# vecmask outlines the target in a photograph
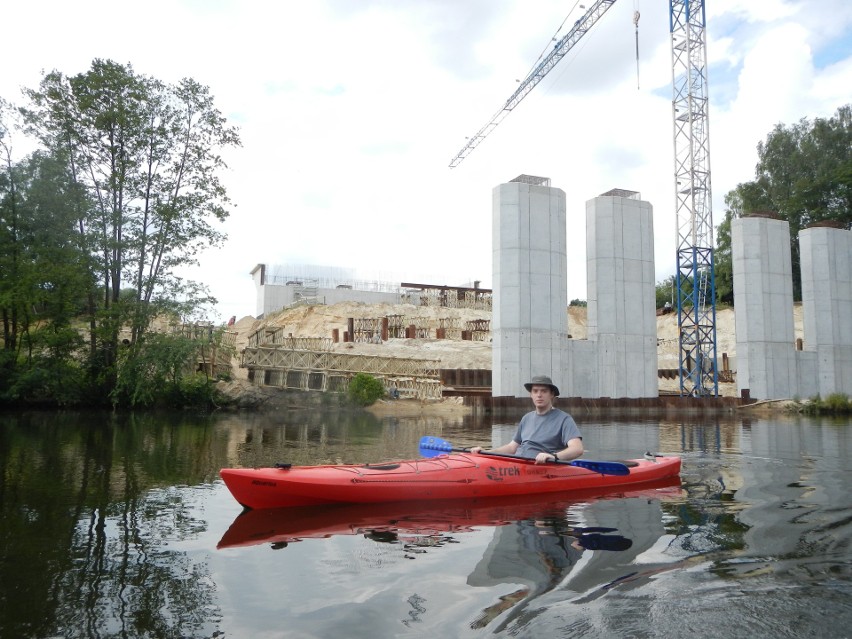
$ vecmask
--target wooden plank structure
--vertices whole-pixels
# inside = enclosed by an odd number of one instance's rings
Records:
[[[490,320],[483,319],[467,321],[466,326],[472,341],[491,341]]]
[[[443,395],[438,360],[400,358],[333,352],[326,350],[306,350],[276,346],[255,346],[246,348],[242,353],[241,366],[249,369],[249,379],[256,385],[265,385],[319,392],[344,392],[348,387],[349,382],[356,373],[366,373],[381,380],[387,390],[396,389],[400,397],[422,399],[438,399]]]
[[[194,371],[203,372],[212,377],[229,374],[231,370],[231,360],[236,342],[237,332],[226,330],[220,331],[211,324],[204,323],[180,324],[171,326],[171,333],[198,341],[198,350],[194,364]]]
[[[488,369],[442,369],[440,373],[442,382],[444,386],[443,396],[478,396],[482,395],[490,397],[492,388],[492,371]]]
[[[461,325],[461,319],[457,317],[442,317],[391,315],[385,317],[373,318],[348,318],[347,340],[357,343],[373,343],[378,341],[397,338],[467,340],[488,342],[491,338],[490,319],[481,319],[466,321],[463,329]],[[253,345],[263,345],[259,340]]]
[[[492,310],[492,290],[479,288],[477,282],[473,288],[441,285],[401,282],[400,286],[407,290],[402,295],[402,302],[421,306],[434,307],[463,308],[486,310]]]
[[[248,338],[247,347],[258,347],[269,346],[303,350],[331,351],[333,342],[331,337],[294,337],[290,334],[286,333],[284,327],[267,327],[252,333]]]

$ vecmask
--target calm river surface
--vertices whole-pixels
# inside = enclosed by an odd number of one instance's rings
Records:
[[[788,417],[768,419],[604,420],[576,414],[590,459],[624,459],[649,450],[683,456],[682,483],[616,495],[459,505],[410,504],[401,508],[250,512],[245,517],[218,477],[220,467],[379,461],[416,457],[419,437],[433,434],[461,446],[505,441],[513,426],[459,418],[378,418],[362,414],[288,412],[276,415],[140,416],[70,413],[0,413],[0,638],[213,637],[251,638],[456,637],[772,637],[852,637],[852,422]]]

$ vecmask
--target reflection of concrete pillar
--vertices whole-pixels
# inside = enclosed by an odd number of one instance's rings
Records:
[[[737,355],[737,385],[740,392],[748,388],[751,397],[759,399],[775,399],[793,397],[799,393],[798,374],[794,347],[793,298],[789,222],[761,215],[733,219],[731,224]]]
[[[492,396],[527,396],[523,386],[533,375],[550,375],[558,385],[562,383],[562,347],[567,338],[567,281],[565,195],[563,190],[545,186],[550,181],[541,177],[538,183],[508,182],[493,189],[492,222],[492,255],[494,291],[492,317]]]
[[[804,322],[804,349],[816,352],[818,386],[817,391],[823,397],[833,393],[852,395],[852,232],[840,228],[820,227],[811,227],[800,232],[803,316]]]

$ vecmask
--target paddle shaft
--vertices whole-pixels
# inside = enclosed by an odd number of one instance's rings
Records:
[[[499,453],[486,450],[480,450],[478,454],[504,458],[528,461],[534,461],[534,458],[530,458],[504,453]],[[574,461],[568,461],[556,459],[547,461],[546,463],[552,463],[566,465],[574,465]],[[459,449],[453,448],[452,452],[463,452],[470,453],[470,449]]]
[[[625,464],[618,462],[583,460],[577,460],[569,461],[557,460],[545,462],[580,467],[597,473],[622,476],[630,474],[630,470]],[[435,454],[427,454],[423,451],[437,451],[437,454],[452,452],[461,452],[470,453],[469,448],[455,448],[450,442],[436,437],[425,436],[420,439],[420,453],[430,457]],[[508,454],[480,450],[479,454],[517,460],[527,462],[534,461],[529,458]]]
[[[544,463],[553,464],[566,465],[578,467],[603,474],[624,475],[629,474],[629,469],[623,464],[616,462],[602,462],[583,460],[566,461],[558,460],[549,460]],[[509,454],[493,452],[482,450],[477,454],[489,456],[504,458],[528,462],[533,462],[533,459]],[[451,448],[448,452],[457,452],[470,453],[470,450],[465,448]]]

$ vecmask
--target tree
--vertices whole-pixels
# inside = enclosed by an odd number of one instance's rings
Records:
[[[717,273],[717,289],[720,295],[731,295],[730,221],[734,218],[754,211],[773,211],[790,224],[795,299],[801,299],[800,261],[798,232],[816,222],[835,221],[847,229],[852,228],[852,104],[839,107],[833,118],[816,118],[812,123],[806,117],[790,127],[779,124],[757,148],[759,159],[753,181],[740,184],[726,195],[726,215],[717,237],[716,263]]]
[[[188,78],[172,86],[134,72],[132,67],[107,60],[95,60],[90,70],[69,78],[55,70],[43,76],[39,89],[24,92],[31,102],[24,111],[29,127],[54,157],[64,158],[73,185],[86,195],[86,206],[78,211],[77,226],[80,246],[85,247],[93,276],[87,302],[89,322],[89,362],[92,378],[101,381],[105,393],[113,393],[123,369],[134,366],[133,358],[118,358],[119,332],[129,326],[131,345],[138,341],[154,317],[165,313],[184,314],[210,298],[202,287],[177,277],[176,268],[194,263],[200,249],[221,244],[225,237],[213,225],[227,217],[228,196],[217,175],[226,166],[220,154],[222,148],[240,145],[238,134],[215,107],[207,88]],[[124,283],[135,292],[131,298],[121,294]]]
[[[675,276],[673,275],[660,282],[658,282],[655,287],[655,307],[659,309],[663,308],[667,302],[673,306],[677,303],[674,298],[676,289]]]
[[[380,380],[366,373],[357,373],[351,380],[348,387],[348,394],[351,400],[355,403],[362,406],[368,406],[374,403],[385,394],[384,386]]]
[[[9,104],[3,103],[0,121],[0,147],[3,157],[3,171],[0,175],[0,312],[3,318],[3,348],[0,357],[0,396],[7,399],[26,400],[48,396],[63,404],[74,394],[80,376],[78,363],[81,337],[72,325],[88,286],[85,254],[75,242],[74,226],[75,210],[79,194],[74,191],[62,159],[37,152],[17,163],[12,158]]]
[[[738,206],[733,203],[734,190],[726,196],[725,200],[728,207],[724,219],[716,229],[717,248],[714,254],[714,265],[715,283],[717,302],[733,305],[734,301],[733,294],[733,272],[731,238],[731,222],[734,216],[733,211]]]

